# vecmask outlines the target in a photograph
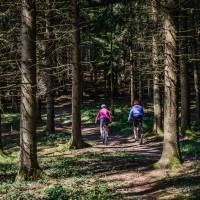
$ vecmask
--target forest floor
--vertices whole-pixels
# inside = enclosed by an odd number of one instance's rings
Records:
[[[200,199],[200,137],[193,138],[181,141],[181,145],[184,161],[183,165],[179,169],[167,170],[162,170],[154,169],[153,165],[159,160],[162,150],[162,138],[149,134],[149,129],[151,119],[147,115],[144,123],[145,137],[143,145],[137,145],[134,141],[131,134],[131,127],[126,123],[128,107],[122,106],[117,108],[113,124],[111,126],[111,131],[108,145],[103,145],[99,137],[98,127],[93,123],[95,115],[97,111],[97,107],[93,106],[89,109],[87,104],[82,110],[82,116],[83,122],[82,131],[84,140],[92,145],[92,147],[79,150],[67,150],[67,142],[70,137],[70,130],[71,124],[69,111],[59,106],[56,110],[56,134],[52,135],[44,132],[44,126],[38,127],[38,160],[41,167],[48,176],[45,180],[32,181],[19,183],[14,182],[18,167],[18,153],[19,149],[18,142],[18,137],[12,137],[6,136],[5,149],[9,156],[0,159],[0,199],[14,200],[15,199],[47,199],[51,200],[56,199],[62,200],[66,199],[77,200],[87,200],[148,199]]]

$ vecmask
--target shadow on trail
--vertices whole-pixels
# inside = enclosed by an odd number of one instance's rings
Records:
[[[150,144],[140,146],[135,144],[131,138],[122,136],[118,134],[114,134],[112,133],[109,137],[109,145],[103,145],[101,140],[99,138],[99,134],[97,128],[94,132],[94,130],[83,137],[85,141],[94,141],[98,144],[91,148],[87,149],[85,153],[80,151],[80,154],[73,157],[68,157],[62,158],[60,157],[53,162],[51,162],[51,165],[46,168],[48,174],[52,177],[60,177],[65,178],[72,177],[95,176],[93,175],[104,176],[108,175],[119,174],[134,171],[142,168],[143,171],[150,170],[153,164],[157,161],[160,156],[160,143],[152,147]]]
[[[191,174],[188,175],[172,177],[163,179],[158,181],[154,181],[146,184],[142,183],[138,185],[139,184],[133,184],[129,186],[120,188],[117,188],[123,190],[133,189],[134,187],[138,187],[143,188],[142,190],[134,192],[133,191],[121,194],[124,199],[132,197],[142,197],[144,198],[151,197],[158,196],[164,193],[165,193],[165,195],[167,190],[184,189],[188,189],[190,190],[186,192],[191,198],[192,199],[198,199],[200,196],[200,188],[198,188],[194,187],[200,185],[200,176],[195,176]],[[186,199],[184,198],[183,198],[185,194],[178,193],[173,199]]]
[[[137,155],[130,154],[126,152],[117,152],[89,153],[88,152],[71,158],[65,158],[61,160],[57,160],[57,161],[53,163],[53,165],[47,168],[48,174],[53,177],[60,177],[64,178],[73,177],[78,177],[99,175],[106,176],[106,175],[119,174],[126,172],[132,171],[142,167],[145,168],[142,170],[149,170],[152,165],[156,160],[156,159],[149,158],[149,156]]]

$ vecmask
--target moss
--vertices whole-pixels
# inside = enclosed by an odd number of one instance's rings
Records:
[[[21,168],[18,172],[15,180],[16,182],[20,182],[32,180],[42,179],[43,180],[49,180],[49,178],[47,174],[40,169],[36,169],[38,168],[34,169],[28,170],[24,168]]]
[[[162,129],[157,129],[157,134],[161,136],[163,136],[164,132]]]
[[[68,143],[68,149],[79,149],[91,147],[92,145],[89,144],[83,141],[81,141],[77,143],[74,141],[73,140],[72,138],[71,138]]]
[[[161,158],[158,162],[154,164],[154,168],[165,168],[173,170],[171,171],[176,171],[180,168],[181,164],[181,163],[180,159],[175,156],[172,156],[167,158],[161,157]]]
[[[184,133],[184,137],[187,139],[191,139],[195,137],[195,136],[194,132],[190,129],[186,129]]]

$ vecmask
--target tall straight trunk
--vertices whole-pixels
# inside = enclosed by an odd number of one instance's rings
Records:
[[[151,80],[149,78],[147,81],[147,93],[149,100],[151,97]]]
[[[158,8],[157,1],[155,0],[153,0],[151,1],[152,5],[152,27],[153,25],[152,34],[152,66],[154,71],[153,80],[153,98],[154,116],[154,124],[153,129],[154,133],[158,134],[161,132],[162,128],[162,122],[161,105],[160,88],[159,84],[160,82],[160,78],[158,66],[158,42],[156,36],[158,19],[157,18],[157,6]]]
[[[131,70],[130,77],[131,75],[130,79],[131,77],[131,81],[130,85],[131,83],[130,89],[131,87],[131,104],[132,104],[135,98],[135,89],[134,76],[135,74],[134,73],[134,69],[135,65],[134,67],[133,57],[133,53],[131,48],[130,51],[130,58]]]
[[[199,123],[200,123],[200,91],[199,87],[200,89],[199,78],[199,74],[197,66],[197,63],[195,63],[193,67],[194,67],[193,71],[194,81],[195,94],[196,110],[196,122]]]
[[[184,135],[186,131],[190,128],[190,115],[189,102],[189,98],[188,75],[188,64],[184,55],[185,54],[187,54],[187,51],[185,46],[187,46],[187,42],[186,44],[187,39],[184,39],[179,41],[179,50],[180,58],[179,56],[180,74],[180,80],[181,98],[181,133]],[[186,22],[186,18],[184,21],[181,17],[181,19],[179,19],[179,23],[180,33],[182,30],[187,30]],[[185,15],[187,14],[183,13],[185,17]]]
[[[42,110],[42,103],[41,98],[38,94],[36,97],[36,120],[38,123],[42,122],[42,113],[41,108]]]
[[[113,67],[113,63],[111,60],[111,68],[110,83],[110,97],[111,111],[114,116],[114,78]]]
[[[35,179],[39,175],[38,170],[39,168],[37,160],[37,152],[36,129],[36,69],[36,1],[22,0],[22,28],[21,37],[22,41],[21,58],[21,110],[20,133],[20,166],[19,171],[17,176],[17,180],[22,180]]]
[[[11,102],[12,111],[15,111],[15,113],[18,109],[17,99],[17,95],[16,92],[12,92],[11,100],[12,104]]]
[[[70,143],[70,148],[75,148],[79,149],[84,147],[84,143],[82,139],[81,130],[81,122],[80,109],[80,105],[81,97],[80,99],[81,85],[80,74],[81,74],[80,53],[80,36],[79,7],[79,1],[77,0],[72,0],[71,3],[71,11],[72,31],[73,29],[72,38],[72,135]]]
[[[0,154],[2,154],[3,150],[2,137],[2,109],[1,96],[0,97]]]
[[[197,67],[197,62],[196,64],[195,62],[193,71],[194,77],[194,83],[195,93],[196,109],[196,119],[197,123],[200,123],[200,95],[199,86],[200,88],[199,83],[199,75]]]
[[[54,101],[53,82],[53,69],[52,69],[54,62],[54,56],[55,54],[53,52],[55,48],[53,38],[53,32],[51,20],[52,14],[52,5],[50,0],[46,0],[47,9],[46,12],[46,31],[45,35],[46,41],[45,49],[46,69],[47,69],[46,74],[47,91],[46,100],[47,106],[46,104],[47,114],[47,122],[46,126],[47,128],[47,132],[51,133],[55,133],[54,111]]]
[[[196,120],[197,124],[200,123],[200,82],[199,78],[200,76],[200,72],[198,68],[198,64],[196,60],[197,58],[198,60],[197,56],[195,56],[195,60],[193,66],[193,75],[194,83],[195,97],[196,113],[195,111],[196,115]],[[196,55],[198,54],[198,45],[199,43],[197,39],[194,39],[193,42],[193,46],[192,44],[193,50],[193,54]]]
[[[181,57],[180,55],[180,61],[179,59],[180,67],[180,79],[181,97],[181,133],[184,135],[186,131],[190,128],[190,120],[189,101],[189,97],[188,80],[188,72],[186,62],[182,55]]]
[[[110,63],[111,62],[110,70],[111,68],[110,72],[111,70],[110,77],[110,97],[111,111],[114,116],[114,111],[115,113],[114,108],[114,72],[113,67],[114,69],[113,62],[113,31],[111,28],[111,36],[110,41],[111,47],[110,51],[111,51],[110,57],[111,57]],[[113,13],[113,6],[111,3],[111,16]]]
[[[41,123],[42,121],[42,102],[40,93],[39,88],[40,88],[39,83],[39,78],[41,75],[39,71],[39,66],[36,70],[36,81],[37,85],[36,98],[36,119],[37,123]]]
[[[192,44],[194,54],[195,56],[195,61],[193,67],[194,67],[193,70],[194,82],[195,96],[196,112],[196,123],[199,124],[200,124],[200,79],[200,73],[199,62],[197,62],[198,57],[199,47],[200,43],[198,38],[195,38],[193,41],[193,46]],[[199,30],[197,27],[198,27],[197,22],[198,24],[198,21],[195,16],[193,19],[194,23],[195,21],[194,25],[195,29],[195,34],[197,34]],[[195,0],[194,2],[197,7],[200,5],[199,2],[199,0]],[[197,17],[199,16],[198,14]]]
[[[154,96],[153,94],[154,104],[154,125],[153,129],[154,133],[159,134],[162,132],[162,115],[161,104],[160,87],[159,83],[160,81],[159,74],[155,73],[154,76],[153,88]]]
[[[114,83],[114,87],[115,85],[114,90],[114,96],[117,96],[119,92],[118,77],[119,79],[118,74],[119,74],[118,70],[119,72],[118,65],[116,65],[115,70],[115,76],[114,81],[115,79]]]
[[[142,83],[142,77],[140,69],[139,71],[139,76],[138,74],[139,81],[138,79],[139,82],[138,89],[139,99],[141,103],[143,99]],[[140,67],[140,64],[139,65]]]
[[[105,94],[104,92],[104,97],[106,100],[108,96],[107,92],[108,94],[108,83],[107,76],[107,72],[104,68],[104,74],[103,72],[104,76],[104,88]]]
[[[167,167],[171,168],[179,166],[181,161],[181,156],[178,141],[177,127],[176,120],[176,86],[177,82],[176,71],[176,53],[177,49],[176,40],[176,28],[172,13],[166,10],[164,18],[165,38],[165,68],[164,72],[165,80],[164,90],[165,94],[164,111],[164,141],[162,155],[158,163],[157,163],[159,167]]]

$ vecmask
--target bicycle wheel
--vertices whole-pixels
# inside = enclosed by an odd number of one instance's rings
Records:
[[[102,139],[103,144],[104,144],[105,136],[105,130],[103,126]]]
[[[104,126],[103,131],[103,144],[107,145],[108,141],[108,132],[107,127]]]
[[[143,139],[143,135],[141,125],[138,130],[139,136],[139,144],[142,145]]]
[[[105,134],[104,137],[104,144],[107,145],[108,141],[108,133],[106,129],[104,133]]]

